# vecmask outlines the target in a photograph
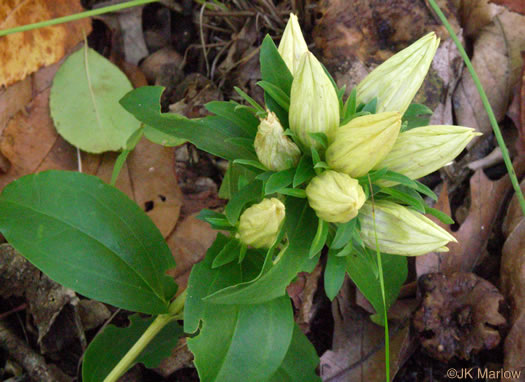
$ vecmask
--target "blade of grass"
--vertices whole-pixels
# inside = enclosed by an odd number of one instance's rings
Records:
[[[495,135],[496,139],[501,150],[508,174],[515,192],[518,198],[522,213],[525,217],[525,200],[520,188],[508,151],[492,108],[488,100],[488,98],[467,54],[460,42],[456,34],[450,25],[446,17],[434,0],[429,0],[429,4],[435,12],[449,33],[460,53],[471,75],[488,116]]]
[[[123,3],[83,12],[71,15],[44,21],[3,30],[0,30],[0,37],[3,36],[15,33],[27,31],[73,21],[85,18],[103,14],[117,11],[128,8],[159,1],[157,0],[134,0]]]

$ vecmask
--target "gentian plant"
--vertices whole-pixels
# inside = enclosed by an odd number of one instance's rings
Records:
[[[328,72],[307,47],[296,17],[291,15],[278,48],[268,35],[262,43],[260,54],[261,73],[265,104],[261,106],[240,89],[235,89],[246,102],[211,102],[205,106],[213,115],[199,119],[188,119],[180,115],[161,113],[160,102],[162,87],[145,87],[134,90],[121,100],[121,105],[145,125],[169,135],[188,140],[202,150],[230,161],[219,195],[230,200],[223,211],[204,210],[198,216],[220,232],[203,261],[193,267],[186,291],[180,292],[164,272],[175,264],[160,233],[139,207],[113,187],[85,174],[52,171],[24,177],[8,186],[0,197],[0,230],[14,247],[55,280],[85,295],[125,309],[153,315],[149,320],[134,315],[128,328],[107,327],[89,346],[83,364],[84,381],[114,381],[137,361],[154,367],[185,332],[201,381],[315,381],[318,358],[313,347],[294,322],[293,310],[286,288],[300,272],[310,272],[325,255],[324,286],[330,300],[338,294],[347,273],[377,312],[370,319],[385,327],[388,380],[388,307],[394,302],[407,275],[407,256],[417,256],[433,251],[447,251],[446,245],[456,239],[425,215],[430,214],[449,224],[451,218],[427,205],[426,200],[437,199],[435,193],[417,180],[453,160],[476,134],[473,129],[459,126],[428,126],[430,110],[425,106],[411,103],[428,70],[440,40],[431,32],[378,66],[351,92],[337,86]]]

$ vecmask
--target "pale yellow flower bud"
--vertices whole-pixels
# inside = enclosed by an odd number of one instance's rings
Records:
[[[474,137],[481,134],[470,128],[458,126],[443,126],[428,126],[416,128],[400,133],[392,149],[381,162],[375,165],[375,169],[387,168],[392,171],[400,173],[412,179],[417,179],[433,172],[450,162],[458,155]],[[385,181],[377,181],[378,184],[384,186],[391,186],[397,183]]]
[[[367,103],[377,96],[378,100],[376,112],[391,111],[397,111],[403,114],[406,110],[417,92],[421,86],[431,64],[439,43],[439,39],[434,32],[431,32],[387,60],[367,75],[365,79],[357,85],[357,103]]]
[[[310,136],[309,133],[325,133],[329,139],[335,132],[339,124],[340,115],[339,112],[339,101],[334,87],[329,78],[322,68],[321,64],[312,53],[306,52],[303,56],[298,70],[292,83],[289,113],[289,119],[290,127],[297,138],[305,147],[309,148],[313,146],[317,149],[321,149],[321,144]]]
[[[401,115],[397,112],[385,112],[377,114],[367,115],[355,118],[345,125],[337,128],[333,141],[329,146],[326,152],[326,161],[332,169],[345,173],[353,177],[359,177],[365,175],[379,162],[385,157],[392,148],[398,136],[401,125]]]
[[[292,74],[294,75],[299,66],[302,55],[307,52],[308,48],[304,38],[296,15],[290,13],[290,17],[283,33],[278,49],[278,51]]]
[[[314,210],[319,218],[327,222],[340,223],[344,223],[349,221],[355,217],[366,199],[364,192],[358,181],[345,174],[329,170],[313,178],[306,188],[306,194],[310,205]]]
[[[375,231],[377,235],[379,250],[384,253],[412,256],[418,256],[432,251],[447,252],[448,248],[444,246],[451,242],[457,242],[453,236],[435,223],[421,214],[408,208],[392,202],[383,200],[375,202]],[[372,201],[369,200],[364,204],[359,213],[361,228],[361,236],[365,244],[370,248],[375,249],[376,245],[372,209]]]
[[[260,122],[255,139],[254,145],[257,156],[260,162],[269,169],[273,171],[282,171],[295,166],[298,162],[301,155],[301,151],[297,146],[288,136],[284,135],[284,131],[276,115],[272,112],[268,112],[267,117]]]
[[[267,199],[246,209],[241,216],[238,229],[237,238],[246,245],[250,245],[256,248],[268,248],[273,245],[278,235],[282,223],[285,217],[285,207],[283,203],[276,198]]]

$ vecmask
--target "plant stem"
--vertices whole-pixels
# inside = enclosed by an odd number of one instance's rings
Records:
[[[78,20],[84,18],[90,17],[103,14],[117,11],[128,8],[146,4],[155,2],[159,0],[134,0],[123,3],[109,6],[79,13],[54,19],[16,27],[4,30],[0,30],[0,37],[14,33],[27,31],[59,24]]]
[[[525,217],[525,200],[515,173],[510,157],[495,116],[486,94],[468,56],[454,31],[448,22],[448,20],[434,0],[428,0],[431,6],[438,16],[453,40],[471,75],[488,116],[497,141],[502,153],[509,177],[515,192],[518,198],[522,213]]]
[[[382,264],[381,254],[379,250],[378,238],[377,234],[375,216],[375,206],[373,193],[371,191],[372,207],[372,216],[376,249],[376,253],[380,285],[383,303],[383,311],[385,334],[385,372],[386,382],[390,382],[390,355],[389,336],[389,332],[387,310],[387,306],[384,279]],[[369,174],[368,179],[370,190],[372,190],[372,184],[371,179]]]
[[[184,290],[170,305],[168,309],[169,314],[163,314],[156,317],[155,319],[142,335],[113,369],[104,380],[104,382],[116,382],[131,366],[136,359],[161,330],[169,323],[175,319],[179,319],[181,311],[183,310],[187,294],[187,290]]]

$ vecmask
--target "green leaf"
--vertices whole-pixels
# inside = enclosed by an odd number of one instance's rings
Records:
[[[339,249],[344,247],[351,239],[357,227],[358,217],[355,218],[346,223],[338,224],[335,236],[330,246],[331,249]]]
[[[231,162],[228,164],[228,168],[222,182],[221,186],[219,190],[218,196],[223,199],[230,199],[241,187],[239,187],[240,183],[249,184],[255,177],[257,173],[249,169],[244,166]]]
[[[238,159],[233,161],[234,164],[238,164],[252,167],[253,168],[264,171],[268,171],[268,169],[266,169],[266,167],[257,160]]]
[[[378,266],[374,259],[376,255],[372,250],[365,248],[359,248],[362,252],[356,251],[350,255],[342,258],[347,260],[347,271],[350,277],[359,289],[375,309],[381,321],[383,317],[383,301],[380,283],[378,276]],[[385,291],[387,310],[396,299],[402,286],[406,279],[408,273],[407,264],[407,260],[405,256],[385,254],[381,254],[382,265],[385,285]]]
[[[100,153],[108,151],[118,151],[126,147],[126,143],[131,134],[140,127],[140,123],[123,109],[118,100],[133,88],[127,77],[116,66],[92,49],[86,47],[75,52],[66,59],[55,75],[50,95],[50,111],[57,131],[65,140],[84,151],[95,153]]]
[[[311,271],[313,262],[307,257],[316,229],[313,223],[317,218],[305,199],[289,197],[285,200],[286,214],[284,229],[288,238],[288,247],[276,263],[267,268],[268,257],[259,275],[253,279],[222,289],[206,297],[206,301],[212,302],[216,304],[243,304],[262,303],[286,294],[286,288],[300,271]]]
[[[279,193],[283,195],[286,195],[298,198],[307,198],[306,191],[302,189],[284,188],[283,188],[279,190]]]
[[[6,187],[0,197],[0,230],[9,242],[33,264],[55,281],[88,297],[129,310],[152,314],[166,313],[168,302],[175,294],[176,284],[164,272],[176,266],[173,257],[160,232],[147,215],[123,193],[93,176],[75,172],[57,171],[47,171],[34,175],[24,176]]]
[[[261,106],[251,97],[241,89],[235,86],[234,85],[234,90],[259,113],[265,115],[266,115],[266,113],[265,109]]]
[[[341,122],[342,120],[341,126],[345,124],[347,121],[351,120],[352,116],[356,113],[357,103],[357,88],[353,88],[351,92],[344,105],[342,114],[341,115]]]
[[[361,110],[359,110],[360,112],[374,114],[376,113],[377,105],[377,97],[373,98],[373,99],[363,106]]]
[[[112,175],[110,182],[111,185],[114,186],[116,182],[122,168],[128,156],[134,149],[141,139],[144,133],[144,128],[140,128],[134,132],[127,141],[125,150],[122,151],[117,158],[114,165]]]
[[[278,51],[271,37],[268,34],[263,41],[260,48],[260,57],[261,77],[263,81],[270,83],[278,87],[289,97],[292,83],[293,77]],[[289,127],[287,111],[280,106],[266,91],[264,96],[266,105],[268,109],[274,112],[285,129]]]
[[[248,203],[255,201],[259,201],[262,197],[262,182],[258,180],[255,180],[234,194],[225,208],[225,215],[232,226],[236,224],[243,209]]]
[[[454,224],[454,220],[446,214],[441,211],[437,209],[426,206],[425,207],[425,213],[433,216],[437,218],[442,222],[445,224]]]
[[[253,143],[259,123],[259,121],[253,114],[246,110],[236,108],[239,104],[232,101],[228,102],[220,101],[213,101],[206,104],[205,108],[209,111],[226,119],[237,126],[239,129],[243,130],[247,137],[251,138]]]
[[[130,325],[124,328],[120,328],[113,325],[107,327],[92,341],[84,354],[82,369],[82,380],[85,382],[101,382],[106,377],[151,324],[155,317],[144,319],[135,314],[130,317]],[[130,367],[140,362],[149,368],[155,368],[159,366],[162,360],[169,357],[178,340],[183,334],[182,328],[176,321],[172,321],[165,326],[144,349]]]
[[[212,269],[218,268],[231,262],[239,258],[241,250],[241,244],[237,239],[232,239],[228,241],[217,255],[214,260],[212,264]]]
[[[381,188],[380,192],[391,196],[391,200],[395,202],[401,202],[413,207],[418,211],[425,214],[425,208],[426,206],[422,198],[419,193],[412,189],[408,187],[402,185],[398,185],[394,187]]]
[[[317,230],[312,243],[310,247],[309,254],[309,258],[313,258],[316,255],[322,250],[326,242],[328,235],[328,223],[321,219],[318,219],[318,223]]]
[[[211,210],[203,209],[197,216],[198,219],[206,222],[210,224],[213,229],[220,230],[226,230],[233,231],[234,227],[230,225],[230,224],[225,215]]]
[[[208,251],[204,260],[193,267],[188,284],[188,295],[185,306],[184,330],[192,334],[201,328],[195,337],[188,339],[188,346],[195,357],[195,362],[201,382],[230,382],[261,381],[267,380],[276,372],[283,361],[291,342],[294,327],[293,312],[289,297],[276,298],[263,304],[231,305],[216,305],[202,300],[203,297],[220,289],[254,276],[260,266],[262,259],[253,251],[249,250],[242,264],[233,262],[216,269],[211,268],[213,261],[228,239],[220,234],[213,245]]]
[[[302,156],[297,167],[295,175],[293,181],[293,187],[295,188],[307,181],[315,176],[315,173],[313,167],[312,158],[308,156]]]
[[[324,286],[327,297],[332,301],[337,295],[343,284],[347,266],[347,259],[344,257],[337,256],[335,251],[331,250],[328,253],[327,264],[324,273]]]
[[[309,136],[315,140],[320,143],[323,148],[326,149],[328,145],[328,139],[325,133],[319,132],[315,132],[317,133],[309,133]]]
[[[411,129],[428,125],[430,121],[430,117],[432,116],[433,112],[431,109],[424,105],[420,104],[410,104],[408,108],[403,115],[402,120],[405,124],[402,128],[401,132],[410,130]]]
[[[284,111],[288,112],[290,105],[290,97],[282,90],[277,86],[269,82],[264,81],[260,81],[256,83],[265,91],[265,94],[269,95]]]
[[[298,325],[294,325],[294,329],[292,339],[288,350],[282,364],[268,382],[321,382],[320,378],[315,371],[320,361],[316,351],[313,346],[302,332]]]
[[[285,170],[274,173],[269,177],[265,184],[265,195],[272,194],[288,186],[292,183],[295,173],[295,168],[291,168],[286,170]]]
[[[161,145],[165,147],[174,147],[179,146],[187,142],[187,140],[183,138],[180,138],[149,126],[144,126],[144,136],[149,140],[154,143]]]
[[[179,138],[188,140],[199,148],[212,154],[229,160],[240,159],[257,159],[255,154],[250,150],[236,144],[227,142],[227,139],[246,136],[244,131],[224,118],[217,116],[209,116],[203,119],[191,120],[177,114],[169,113],[161,113],[160,100],[163,88],[156,86],[147,86],[133,90],[120,100],[121,105],[137,119],[147,125],[166,134]]]

